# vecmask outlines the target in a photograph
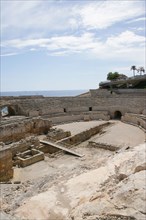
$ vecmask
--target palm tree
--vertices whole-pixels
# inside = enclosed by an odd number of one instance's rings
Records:
[[[137,71],[141,73],[139,74],[142,75],[142,71],[144,73],[145,71],[144,67],[139,67]]]
[[[135,78],[135,70],[137,70],[136,66],[134,64],[132,67],[131,65],[131,70],[133,70],[133,74]]]

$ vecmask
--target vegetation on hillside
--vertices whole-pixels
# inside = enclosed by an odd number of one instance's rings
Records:
[[[136,70],[140,73],[141,76],[143,72],[144,74],[145,72],[145,71],[144,67],[140,67]]]
[[[125,79],[128,77],[126,75],[118,73],[119,72],[109,72],[107,75],[107,80],[109,80],[113,81],[114,80]],[[139,72],[141,76],[143,72],[144,74],[145,72],[145,71],[144,67],[138,67],[138,68],[134,65],[132,66],[131,67],[132,72],[133,70],[133,75],[135,78],[136,72],[136,70],[138,74]]]
[[[139,75],[142,75],[142,73],[145,73],[145,71],[144,67],[141,67],[137,68],[134,64],[132,67],[131,65],[131,70],[133,70],[133,74],[135,77],[135,71],[136,71],[141,74]]]
[[[118,78],[119,74],[118,72],[113,72],[115,73],[109,72],[107,76],[107,80],[114,80]]]
[[[131,67],[132,72],[133,70],[133,74],[135,77],[135,72],[137,69],[135,65],[134,65],[132,66]]]
[[[114,80],[121,79],[125,79],[128,77],[126,75],[118,73],[119,72],[109,72],[107,75],[107,80],[112,80],[110,81]]]

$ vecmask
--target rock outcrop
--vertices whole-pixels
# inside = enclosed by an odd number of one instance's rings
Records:
[[[46,191],[25,200],[25,203],[15,211],[15,215],[20,218],[22,217],[39,220],[40,219],[73,220],[96,220],[94,219],[103,220],[145,220],[146,214],[145,205],[146,201],[145,192],[146,188],[145,181],[146,172],[144,164],[145,162],[146,148],[145,143],[131,149],[126,150],[122,149],[116,154],[109,158],[104,166],[103,165],[97,169],[89,171],[66,181],[60,181],[59,185],[54,185]],[[141,167],[143,168],[136,168]]]

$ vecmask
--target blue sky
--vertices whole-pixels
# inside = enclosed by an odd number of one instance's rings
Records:
[[[36,0],[1,0],[1,91],[24,91],[47,90],[93,89],[98,88],[99,82],[105,80],[108,72],[115,71],[131,76],[130,67],[133,65],[145,67],[145,23],[146,17],[145,12],[145,1],[141,0],[114,0],[96,0],[92,1],[84,0]]]

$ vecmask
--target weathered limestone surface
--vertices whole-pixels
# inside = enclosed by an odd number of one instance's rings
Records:
[[[25,167],[40,161],[43,160],[44,160],[44,153],[39,151],[40,150],[33,149],[31,150],[29,150],[19,154],[17,157],[18,162],[19,166],[24,167]],[[30,155],[29,156],[29,157],[26,156]]]
[[[29,137],[28,137],[17,142],[10,144],[9,147],[11,148],[12,156],[13,157],[19,152],[23,152],[33,148],[36,149],[38,149],[40,144],[39,139],[37,137],[33,136]]]
[[[47,139],[53,141],[57,141],[65,138],[71,136],[71,132],[69,131],[64,131],[61,129],[54,129],[50,130],[50,131],[47,135]]]
[[[110,117],[114,117],[114,111],[121,111],[122,115],[128,112],[131,113],[142,114],[145,109],[145,90],[141,91],[134,90],[129,93],[123,91],[118,93],[111,94],[109,91],[102,89],[100,90],[90,90],[90,96],[86,97],[40,97],[16,97],[18,98],[7,97],[7,99],[2,97],[0,107],[9,106],[15,111],[15,115],[23,115],[31,117],[49,115],[47,116],[52,117],[58,114],[71,113],[71,114],[78,113],[89,112],[92,107],[92,111],[108,111]]]
[[[13,176],[13,165],[16,165],[18,161],[16,159],[15,163],[13,160],[16,156],[18,153],[23,152],[27,150],[35,149],[39,148],[40,143],[38,139],[39,138],[32,136],[34,137],[29,137],[18,142],[13,143],[8,145],[3,144],[5,143],[0,143],[0,182],[6,182],[10,180]],[[25,160],[24,163],[22,161],[22,164],[28,164],[34,163],[37,161],[43,160],[44,158],[44,154],[40,152],[38,152],[42,154],[37,156],[39,157],[32,157],[30,160],[30,161]]]
[[[14,214],[21,219],[23,216],[27,219],[33,219],[40,220],[38,219],[75,220],[93,220],[97,219],[102,220],[145,220],[146,215],[145,208],[146,199],[145,194],[146,187],[145,182],[145,177],[146,173],[145,166],[145,158],[146,148],[145,144],[143,144],[127,150],[122,149],[118,153],[110,156],[104,164],[92,170],[89,170],[79,175],[73,176],[67,180],[62,178],[59,184],[54,184],[49,187],[45,188],[45,190],[38,194],[28,198],[25,201],[20,207],[16,208]],[[35,209],[37,212],[32,211]]]
[[[55,117],[51,117],[50,119],[54,125],[55,124],[66,122],[70,122],[82,120],[85,121],[96,120],[100,119],[105,120],[109,120],[110,118],[110,117],[107,111],[95,111],[97,110],[90,112],[84,112],[82,113],[78,111],[79,112],[73,112],[73,114],[72,115],[67,113],[66,114],[66,115],[57,116]]]
[[[125,122],[133,124],[137,126],[139,126],[145,129],[146,131],[146,116],[145,115],[141,115],[129,113],[127,113],[123,116],[122,117],[122,121]]]
[[[113,89],[112,91],[112,95],[110,90],[102,89],[98,90],[100,89],[91,89],[90,91],[90,95],[95,97],[98,96],[105,96],[109,97],[111,96],[120,94],[120,96],[133,96],[135,93],[135,96],[145,96],[146,94],[146,90],[144,89]]]
[[[115,117],[115,112],[119,110],[122,116],[122,120],[126,122],[135,124],[142,127],[146,130],[146,122],[145,118],[146,114],[145,106],[146,108],[145,90],[139,91],[141,90],[116,91],[111,94],[109,91],[103,89],[101,90],[90,90],[88,96],[78,97],[44,97],[40,96],[26,97],[1,97],[0,104],[0,109],[7,106],[10,111],[9,115],[25,117],[23,119],[17,120],[8,121],[4,119],[1,120],[0,129],[0,142],[8,143],[11,142],[18,141],[29,136],[33,134],[40,134],[47,133],[51,127],[51,123],[60,123],[69,121],[86,120],[84,121],[99,119],[107,120],[111,119]],[[84,136],[88,137],[87,133],[83,133],[83,135],[70,138],[67,141],[70,143],[80,142],[85,140]],[[12,153],[14,155],[17,150],[17,146]],[[25,147],[23,144],[23,150]]]
[[[63,140],[57,142],[60,143],[61,143],[69,145],[73,145],[78,144],[89,139],[90,138],[94,135],[102,131],[102,129],[111,124],[109,123],[111,122],[106,122],[106,123],[96,126],[80,133],[66,138]]]
[[[0,182],[2,182],[7,181],[13,177],[13,170],[12,165],[13,167],[12,160],[12,156],[11,149],[9,148],[5,149],[0,149]]]
[[[10,142],[17,141],[21,139],[31,135],[32,134],[36,134],[47,133],[51,126],[51,122],[48,120],[42,119],[38,117],[39,118],[25,119],[17,122],[6,124],[4,124],[0,126],[0,141],[3,142]]]

